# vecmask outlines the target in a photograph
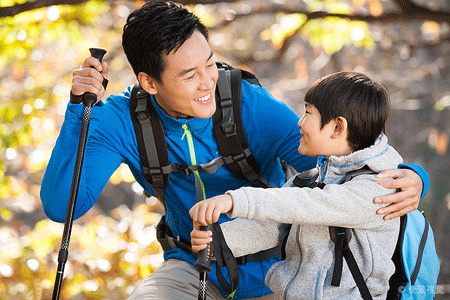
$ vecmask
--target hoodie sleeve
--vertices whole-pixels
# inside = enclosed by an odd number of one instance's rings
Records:
[[[391,194],[395,190],[389,190],[382,187],[370,180],[361,178],[369,176],[359,176],[362,177],[343,184],[327,184],[324,189],[316,188],[306,188],[290,187],[265,189],[246,187],[233,191],[227,191],[233,197],[233,210],[229,213],[229,217],[237,217],[260,221],[267,221],[294,224],[308,224],[366,229],[372,229],[381,225],[384,221],[382,216],[376,214],[376,210],[384,205],[376,205],[373,201],[375,196]]]
[[[275,222],[262,222],[238,218],[231,221],[222,223],[220,225],[226,241],[234,256],[237,257],[258,252],[275,247],[283,242],[288,233],[289,225]]]

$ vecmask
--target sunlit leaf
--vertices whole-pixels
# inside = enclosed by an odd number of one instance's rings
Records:
[[[5,221],[10,221],[12,219],[13,215],[13,214],[9,209],[5,208],[0,208],[0,217]]]
[[[423,33],[426,34],[438,35],[440,32],[440,27],[438,23],[436,22],[431,21],[427,21],[423,23],[421,28]]]
[[[367,3],[369,3],[369,11],[371,15],[376,16],[380,16],[383,12],[383,8],[381,4],[378,0],[371,0]]]
[[[352,4],[357,7],[359,7],[363,6],[366,2],[366,0],[352,0]]]

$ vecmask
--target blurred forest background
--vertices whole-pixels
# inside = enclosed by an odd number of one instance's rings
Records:
[[[303,114],[303,97],[307,87],[320,77],[341,70],[354,70],[364,72],[387,87],[391,93],[392,109],[387,129],[389,140],[409,163],[418,163],[430,173],[431,189],[419,205],[431,222],[441,263],[436,299],[450,299],[450,155],[449,151],[450,115],[450,0],[285,0],[207,1],[177,1],[188,6],[210,28],[210,44],[217,58],[235,66],[251,70],[274,95],[288,104],[299,114]],[[122,28],[129,13],[142,5],[145,1],[101,0],[0,0],[0,299],[50,299],[55,278],[57,253],[60,248],[63,225],[48,220],[44,214],[39,197],[40,183],[63,119],[71,84],[71,74],[89,54],[88,47],[100,46],[108,51],[104,59],[110,67],[107,95],[119,92],[136,81],[121,48]],[[121,167],[114,174],[91,211],[76,221],[72,232],[61,299],[124,299],[139,280],[152,272],[162,262],[161,249],[155,239],[154,225],[163,212],[155,197],[146,199],[127,167]]]

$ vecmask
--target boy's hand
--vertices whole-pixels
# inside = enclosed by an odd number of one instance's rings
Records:
[[[391,204],[383,208],[378,209],[377,214],[386,214],[384,218],[386,220],[392,219],[403,215],[414,210],[418,207],[423,186],[420,176],[415,172],[409,169],[396,169],[394,170],[387,170],[380,173],[375,177],[382,179],[385,178],[392,178],[395,180],[377,181],[378,184],[386,188],[393,189],[400,189],[400,191],[390,195],[376,198],[373,201],[378,204]]]
[[[199,202],[192,207],[189,213],[192,218],[194,222],[194,227],[196,224],[204,226],[217,222],[219,218],[220,214],[228,212],[232,210],[233,206],[233,202],[231,196],[227,194],[224,195],[216,196],[212,198]]]
[[[102,98],[105,92],[105,88],[103,86],[103,81],[108,75],[108,66],[106,62],[99,63],[101,62],[93,57],[89,55],[83,62],[80,68],[73,71],[72,74],[72,86],[71,91],[73,95],[78,96],[83,94],[87,92],[90,92],[97,95],[97,103]]]
[[[194,228],[190,235],[191,235],[191,241],[192,249],[194,252],[198,252],[206,248],[208,243],[212,242],[212,232],[210,231],[204,231],[199,229],[200,225],[194,223]]]

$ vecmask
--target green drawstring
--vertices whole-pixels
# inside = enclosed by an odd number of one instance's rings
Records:
[[[192,135],[187,126],[187,124],[182,125],[182,127],[184,129],[184,133],[182,137],[183,140],[184,136],[187,136],[189,148],[190,156],[192,165],[196,165],[196,159],[195,152]],[[195,176],[197,176],[200,182],[201,187],[203,195],[203,199],[206,199],[206,197],[204,185],[203,181],[202,181],[198,171],[194,171]]]
[[[187,136],[188,142],[191,161],[192,166],[197,164],[196,159],[194,145],[192,135],[188,128],[187,124],[185,124],[181,126],[184,130],[184,133],[182,137],[183,140],[185,136]],[[202,181],[198,171],[194,171],[196,186],[197,201],[205,200],[206,199],[206,195],[203,181]],[[234,299],[234,298],[236,291],[235,289],[228,297],[227,299]],[[202,196],[202,198],[199,190],[201,188]]]

